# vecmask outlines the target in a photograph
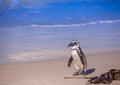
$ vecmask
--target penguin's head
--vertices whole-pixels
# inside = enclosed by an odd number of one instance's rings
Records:
[[[76,40],[72,40],[68,46],[68,47],[75,48],[73,49],[80,47],[80,45],[78,41]]]

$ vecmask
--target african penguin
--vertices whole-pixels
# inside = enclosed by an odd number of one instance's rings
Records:
[[[78,41],[76,40],[75,40],[71,41],[71,43],[67,46],[70,47],[71,47],[71,57],[69,59],[68,63],[68,67],[70,67],[73,60],[75,67],[75,69],[78,71],[73,74],[74,76],[78,75],[82,73],[85,73],[87,69],[87,62],[84,54],[80,47],[80,45]]]

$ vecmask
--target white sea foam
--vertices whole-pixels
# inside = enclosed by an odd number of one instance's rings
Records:
[[[99,23],[109,23],[120,22],[120,20],[118,19],[116,20],[107,20],[99,21]]]
[[[18,28],[21,27],[76,27],[89,25],[100,24],[109,23],[107,24],[112,23],[120,22],[120,19],[115,19],[117,20],[107,20],[93,21],[85,23],[75,24],[60,24],[48,25],[44,25],[34,24],[21,26],[17,26]]]
[[[92,24],[96,24],[98,22],[95,21],[93,22],[84,23],[78,24],[63,24],[51,25],[36,25],[34,24],[28,26],[37,27],[73,27],[84,26]]]

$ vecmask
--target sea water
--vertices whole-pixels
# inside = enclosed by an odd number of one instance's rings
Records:
[[[80,46],[87,57],[97,54],[101,54],[105,52],[114,51],[117,49],[117,51],[120,51],[120,20],[111,20],[107,21],[96,21],[82,24],[78,24],[58,25],[31,25],[7,27],[0,27],[0,63],[8,63],[25,62],[38,61],[46,59],[50,59],[64,57],[68,57],[71,55],[70,52],[70,48],[67,47],[68,44],[73,40],[77,40],[80,42]]]

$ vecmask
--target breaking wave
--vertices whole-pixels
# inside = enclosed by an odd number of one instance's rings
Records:
[[[49,25],[45,25],[33,24],[27,25],[17,26],[18,28],[21,27],[76,27],[89,25],[100,24],[109,23],[107,24],[112,23],[119,23],[120,21],[120,19],[115,19],[117,20],[107,20],[93,21],[85,23],[75,24],[59,24]]]

